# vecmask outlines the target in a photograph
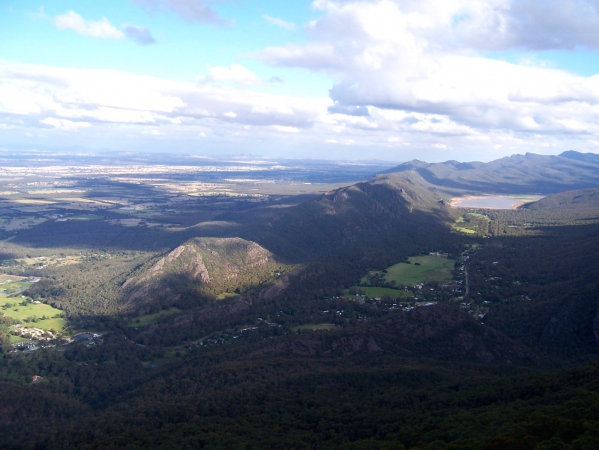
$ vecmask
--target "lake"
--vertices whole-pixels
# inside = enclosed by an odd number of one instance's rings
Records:
[[[452,207],[465,208],[499,209],[511,209],[531,200],[527,198],[526,200],[521,197],[518,198],[506,196],[483,196],[481,197],[467,197],[459,199],[455,199],[452,203]]]

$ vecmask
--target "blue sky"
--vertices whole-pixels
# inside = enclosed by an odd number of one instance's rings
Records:
[[[427,160],[486,160],[527,151],[552,155],[570,149],[593,153],[599,151],[599,33],[599,3],[595,0],[361,0],[325,0],[284,2],[239,0],[150,0],[60,1],[4,0],[0,5],[0,148],[181,152],[201,154],[250,154],[289,158],[380,159],[400,161],[416,158]]]

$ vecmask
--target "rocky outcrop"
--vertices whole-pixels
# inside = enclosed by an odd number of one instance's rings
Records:
[[[155,260],[146,264],[138,270],[122,285],[128,304],[134,306],[162,298],[162,303],[168,303],[168,299],[180,294],[182,290],[190,289],[210,295],[243,290],[252,285],[276,279],[276,273],[281,270],[281,266],[268,251],[255,243],[238,238],[195,238],[179,246]],[[272,295],[285,289],[286,283],[280,282],[274,286],[271,293],[266,295]]]

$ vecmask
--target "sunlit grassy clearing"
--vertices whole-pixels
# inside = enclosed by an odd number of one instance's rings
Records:
[[[40,303],[39,304],[29,303],[24,306],[17,299],[11,298],[0,298],[0,311],[6,316],[21,322],[24,325],[45,330],[50,330],[61,331],[66,327],[67,323],[66,319],[53,316],[63,313],[62,311],[46,304]],[[24,320],[33,317],[39,319],[35,322],[24,323]],[[10,302],[11,307],[4,309],[5,304]],[[41,320],[43,316],[49,317],[47,319]]]
[[[456,231],[461,232],[467,234],[475,234],[476,232],[476,231],[471,229],[460,227],[453,226],[453,229]]]
[[[160,311],[161,312],[136,317],[130,320],[129,325],[133,327],[138,326],[142,326],[157,323],[161,318],[181,311],[179,308],[173,307],[166,310]]]
[[[225,292],[223,293],[222,293],[217,296],[217,300],[224,300],[224,299],[238,296],[240,294],[235,293]]]
[[[411,264],[403,263],[396,264],[387,268],[387,274],[383,273],[384,279],[388,282],[394,281],[399,285],[414,285],[419,283],[440,282],[448,281],[452,279],[451,271],[455,261],[446,258],[431,256],[415,256],[408,258]],[[367,284],[371,276],[375,274],[380,274],[383,272],[371,272],[361,280],[363,284]]]

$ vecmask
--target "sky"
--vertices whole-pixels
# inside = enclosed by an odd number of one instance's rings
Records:
[[[270,0],[34,0],[0,0],[0,152],[4,149],[109,152],[133,151],[209,155],[257,155],[276,158],[407,161],[415,158],[427,161],[487,161],[517,153],[558,154],[566,150],[599,153],[599,0],[293,0],[285,2]]]

